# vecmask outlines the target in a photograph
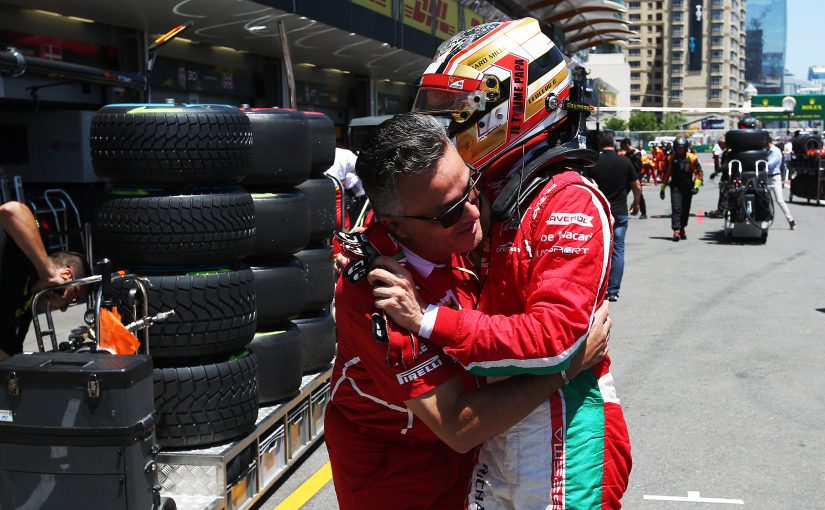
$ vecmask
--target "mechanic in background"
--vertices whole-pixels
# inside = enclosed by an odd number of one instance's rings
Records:
[[[692,196],[698,192],[703,180],[703,172],[696,155],[689,151],[689,140],[684,136],[679,136],[674,139],[673,146],[673,152],[668,156],[660,191],[660,198],[664,201],[666,188],[670,183],[672,212],[671,219],[673,234],[672,241],[687,240],[685,229],[689,219]]]
[[[22,203],[12,201],[0,205],[0,287],[0,362],[22,351],[23,343],[32,319],[31,310],[33,296],[39,290],[85,276],[83,260],[77,255],[67,252],[57,252],[48,257],[36,221],[30,209]],[[80,296],[78,287],[69,287],[49,296],[49,306],[65,311],[69,304]]]

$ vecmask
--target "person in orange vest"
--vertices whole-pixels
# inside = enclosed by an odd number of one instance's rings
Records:
[[[653,149],[653,158],[656,178],[655,181],[660,180],[664,172],[665,164],[666,160],[666,156],[662,147],[654,144]]]
[[[654,160],[648,155],[643,155],[642,158],[642,167],[640,176],[644,182],[653,182],[654,184],[658,184],[658,177],[654,165]]]
[[[695,154],[689,152],[689,143],[687,138],[683,136],[677,136],[673,143],[673,152],[668,156],[660,190],[660,199],[664,200],[666,187],[670,184],[672,213],[670,218],[673,231],[673,242],[686,239],[685,229],[689,217],[692,195],[696,194],[703,182],[703,172]]]

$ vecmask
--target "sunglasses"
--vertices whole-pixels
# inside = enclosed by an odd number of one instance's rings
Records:
[[[450,205],[447,210],[437,216],[407,215],[398,215],[397,217],[427,221],[432,221],[440,223],[442,227],[446,229],[451,227],[457,223],[463,214],[464,210],[464,205],[468,202],[475,188],[482,176],[482,172],[476,169],[471,165],[465,162],[465,164],[470,171],[467,188],[463,196]],[[472,200],[473,204],[477,199],[477,197]]]

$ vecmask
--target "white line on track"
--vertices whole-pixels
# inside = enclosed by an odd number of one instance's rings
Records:
[[[688,497],[674,496],[643,495],[643,499],[648,500],[672,501],[706,503],[727,504],[732,504],[743,505],[745,501],[738,499],[708,498],[700,497],[700,493],[697,491],[688,491]]]

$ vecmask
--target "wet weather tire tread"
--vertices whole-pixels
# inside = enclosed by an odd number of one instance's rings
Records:
[[[195,366],[155,369],[153,374],[158,443],[163,447],[174,448],[190,448],[226,442],[246,434],[253,428],[258,413],[257,396],[257,360],[254,353],[236,360]]]
[[[117,264],[138,264],[167,266],[182,265],[188,266],[229,263],[246,255],[253,247],[255,231],[253,200],[248,193],[231,191],[205,194],[128,197],[111,196],[98,207],[95,231],[98,253],[111,259]]]
[[[252,151],[252,132],[249,119],[239,110],[221,105],[185,107],[176,112],[153,113],[151,108],[142,113],[125,113],[133,107],[110,105],[99,110],[91,120],[90,137],[92,161],[96,173],[101,179],[119,182],[176,183],[209,182],[213,183],[238,181],[245,176],[251,163]]]
[[[150,355],[157,358],[191,358],[224,354],[239,351],[252,340],[256,329],[256,299],[253,273],[251,269],[207,274],[175,275],[142,275],[148,280],[149,314],[153,315],[174,309],[175,314],[149,328]],[[120,311],[125,320],[132,321],[131,310],[121,306]],[[121,294],[121,303],[126,295]],[[115,289],[121,288],[116,282]]]

